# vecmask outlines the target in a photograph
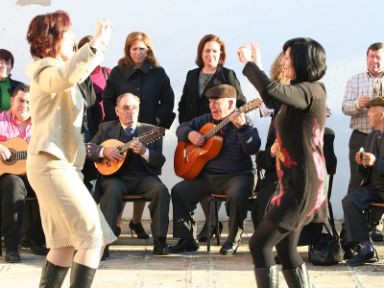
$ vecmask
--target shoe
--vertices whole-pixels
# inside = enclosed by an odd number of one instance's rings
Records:
[[[354,257],[348,260],[347,260],[346,264],[351,267],[360,266],[365,264],[366,263],[374,263],[379,261],[378,256],[377,258],[377,253],[375,249],[373,249],[373,251],[362,253],[361,251]]]
[[[116,226],[114,230],[114,233],[116,237],[119,237],[121,234],[121,227],[117,226]]]
[[[35,242],[25,237],[24,237],[20,240],[20,244],[22,247],[29,248],[33,254],[38,255],[45,256],[48,254],[49,250],[50,249],[48,249],[42,245],[35,244]]]
[[[49,250],[48,248],[47,250],[47,248],[43,246],[37,245],[36,244],[32,242],[29,247],[32,253],[36,255],[40,255],[44,256],[48,254]]]
[[[384,241],[384,237],[383,233],[379,230],[375,228],[374,230],[369,233],[371,234],[369,234],[372,241],[377,242],[382,242]]]
[[[240,244],[240,241],[242,240],[240,240],[236,242],[225,242],[223,245],[220,250],[220,254],[225,255],[231,255],[235,254]]]
[[[167,255],[168,253],[168,247],[166,243],[166,238],[164,237],[155,237],[154,239],[154,243],[153,254],[156,255]]]
[[[102,257],[101,257],[100,261],[104,261],[108,258],[110,257],[109,246],[110,245],[107,245],[104,250],[103,253]]]
[[[9,263],[19,263],[21,260],[20,255],[18,251],[19,250],[16,250],[6,249],[5,261]]]
[[[149,236],[145,231],[141,223],[139,223],[135,224],[131,221],[130,220],[129,227],[131,231],[132,236],[133,238],[133,232],[135,232],[138,238],[141,239],[148,239],[149,237]]]
[[[207,222],[205,222],[205,223],[197,238],[199,242],[200,243],[207,242]],[[211,239],[216,233],[216,226],[212,226],[211,228],[210,237]],[[219,238],[223,229],[223,225],[222,222],[219,222],[219,235],[215,235]]]
[[[199,244],[196,240],[192,239],[180,239],[176,245],[169,247],[169,253],[173,253],[176,254],[186,252],[194,252],[198,250],[199,248]]]

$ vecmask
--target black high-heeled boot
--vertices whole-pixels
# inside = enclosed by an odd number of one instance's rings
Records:
[[[303,264],[296,268],[292,270],[284,270],[282,271],[287,284],[289,288],[310,288],[309,276],[306,267],[305,263],[303,263]]]
[[[130,228],[132,237],[133,237],[133,232],[135,232],[138,238],[141,239],[148,239],[149,237],[149,236],[145,231],[141,223],[137,223],[135,224],[131,221],[130,220],[129,227]]]
[[[59,288],[61,287],[69,268],[70,267],[66,267],[58,266],[53,264],[47,260],[46,261],[42,270],[39,286],[39,288]]]
[[[70,279],[70,288],[87,288],[91,287],[95,274],[97,269],[91,268],[87,266],[74,262],[73,262],[71,270]]]
[[[259,288],[278,288],[279,286],[279,282],[277,265],[275,265],[268,268],[255,268],[255,275],[257,286]]]
[[[197,238],[200,243],[207,242],[208,226],[207,222],[206,221],[202,229],[198,235]],[[209,233],[211,239],[216,233],[216,226],[212,226],[211,228],[210,235]],[[216,237],[220,237],[221,233],[223,229],[223,225],[222,222],[219,222],[219,235],[216,235]]]

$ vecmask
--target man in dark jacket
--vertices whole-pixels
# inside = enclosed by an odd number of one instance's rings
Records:
[[[368,226],[363,211],[369,208],[369,202],[380,202],[384,201],[384,141],[382,140],[384,136],[384,97],[380,96],[371,100],[367,105],[369,108],[368,115],[369,123],[373,130],[367,137],[365,144],[355,155],[355,160],[358,165],[364,179],[362,185],[351,192],[342,200],[343,206],[347,240],[353,243],[359,243],[360,247],[358,254],[347,261],[347,265],[352,266],[358,266],[368,262],[377,262],[376,252],[370,239]]]
[[[146,146],[140,141],[144,142],[141,137],[145,132],[155,129],[163,129],[149,124],[145,124],[137,122],[140,102],[139,98],[132,94],[126,93],[118,97],[115,110],[119,120],[105,122],[100,125],[97,133],[88,146],[87,153],[89,158],[97,162],[105,159],[111,163],[123,162],[122,166],[113,174],[109,176],[101,176],[97,184],[100,195],[100,207],[107,221],[116,234],[118,234],[116,227],[117,218],[123,208],[122,203],[122,196],[130,194],[141,195],[147,200],[151,201],[149,208],[152,220],[151,228],[154,240],[154,247],[153,254],[158,255],[162,255],[167,254],[166,238],[169,221],[168,217],[170,197],[168,190],[158,177],[161,172],[161,168],[165,162],[165,158],[162,153],[162,148],[161,141],[156,141]],[[117,139],[124,143],[127,143],[129,149],[126,159],[119,147],[102,144],[103,142],[110,139]]]
[[[206,95],[209,99],[209,105],[211,113],[194,118],[191,122],[185,122],[178,127],[176,132],[178,139],[187,143],[192,143],[198,149],[208,141],[199,131],[204,125],[208,123],[222,126],[223,142],[222,148],[217,156],[207,162],[198,176],[192,180],[185,180],[175,185],[172,190],[174,237],[180,239],[176,246],[170,247],[170,252],[179,253],[198,250],[199,245],[196,239],[195,221],[193,217],[196,204],[213,193],[226,195],[226,206],[229,217],[229,234],[220,251],[221,254],[226,255],[234,254],[239,246],[247,212],[247,201],[254,187],[254,168],[250,154],[255,154],[259,149],[261,142],[256,128],[249,124],[243,113],[235,111],[236,105],[236,91],[234,87],[226,84],[222,84],[208,90]],[[229,120],[226,126],[219,125],[225,119]],[[187,159],[190,155],[184,155]],[[207,148],[202,146],[202,150]]]

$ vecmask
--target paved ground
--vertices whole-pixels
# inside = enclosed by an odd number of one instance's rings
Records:
[[[96,275],[93,287],[108,288],[124,287],[131,288],[137,288],[141,287],[150,288],[154,287],[159,288],[197,288],[256,287],[251,260],[247,244],[251,231],[250,225],[248,225],[244,240],[237,254],[233,256],[220,256],[218,246],[213,246],[210,254],[206,254],[206,245],[202,246],[198,253],[189,253],[181,255],[152,256],[152,240],[132,239],[127,230],[127,222],[122,229],[124,233],[111,248],[111,256],[108,261],[102,262]],[[307,264],[312,284],[317,288],[335,287],[340,288],[373,288],[384,287],[384,243],[377,244],[380,257],[379,262],[356,268],[351,268],[342,263],[334,266],[322,267]],[[27,250],[22,250],[22,264],[8,264],[4,262],[4,257],[0,257],[0,288],[14,288],[37,287],[44,258],[30,254]],[[306,247],[300,248],[303,258],[307,258]],[[280,287],[287,287],[280,272]],[[63,287],[69,287],[68,276]],[[149,231],[149,223],[145,223],[145,229]]]

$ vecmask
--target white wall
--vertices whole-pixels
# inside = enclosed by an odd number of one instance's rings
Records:
[[[29,22],[34,15],[61,9],[67,11],[72,16],[73,29],[80,39],[84,34],[93,34],[96,20],[104,16],[113,22],[114,29],[110,45],[104,62],[106,66],[113,67],[123,54],[123,48],[126,35],[135,30],[146,32],[152,38],[155,53],[169,75],[178,102],[187,71],[195,67],[194,61],[198,42],[203,35],[210,33],[216,33],[225,41],[228,55],[226,65],[236,71],[244,92],[249,100],[258,95],[255,90],[242,75],[242,65],[236,60],[236,50],[239,45],[255,41],[261,45],[264,67],[268,68],[286,40],[293,37],[306,36],[316,39],[325,47],[328,57],[328,72],[324,79],[328,92],[328,104],[334,115],[328,119],[328,126],[336,131],[335,147],[338,158],[338,169],[334,182],[332,201],[336,218],[342,218],[341,198],[345,195],[349,176],[348,152],[349,118],[341,114],[341,106],[346,80],[352,75],[364,70],[366,49],[372,42],[383,41],[382,24],[382,14],[384,2],[380,0],[362,2],[357,0],[342,1],[326,0],[267,1],[253,0],[226,1],[220,0],[170,0],[166,1],[152,0],[133,1],[69,0],[51,0],[51,5],[47,7],[35,5],[17,6],[15,0],[2,0],[1,10],[2,14],[0,28],[0,47],[12,50],[16,59],[13,77],[23,81],[27,81],[24,68],[31,60],[25,37]],[[173,151],[175,147],[176,139],[174,135],[175,124],[165,137],[165,153],[167,160],[162,179],[170,189],[179,180],[173,173]],[[261,134],[264,146],[268,121],[254,117]]]

